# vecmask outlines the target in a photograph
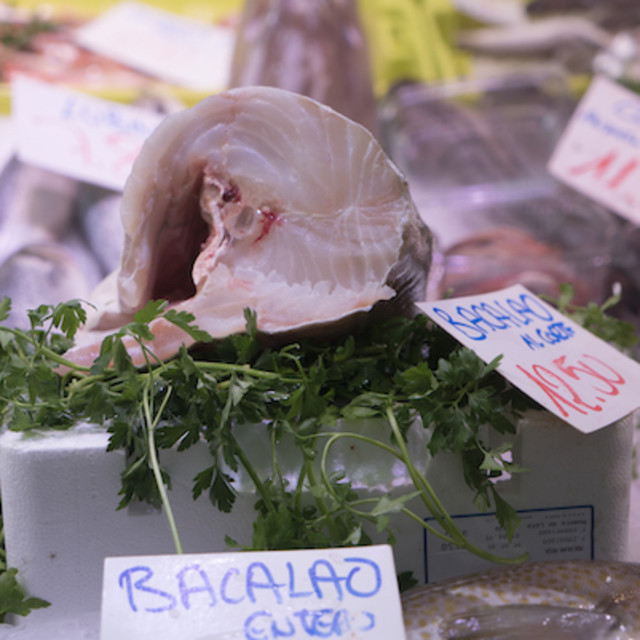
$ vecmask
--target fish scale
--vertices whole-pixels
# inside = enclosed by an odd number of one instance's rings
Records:
[[[562,562],[534,562],[507,568],[501,568],[410,589],[401,596],[408,640],[428,640],[476,638],[572,638],[634,639],[640,637],[640,565],[630,563],[595,561],[566,561]]]

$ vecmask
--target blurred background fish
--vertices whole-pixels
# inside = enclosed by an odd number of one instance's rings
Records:
[[[12,310],[6,324],[26,328],[30,325],[26,312],[43,304],[54,304],[76,298],[87,299],[102,279],[118,267],[124,236],[120,213],[121,192],[93,185],[22,161],[12,155],[0,175],[0,298],[7,295],[12,301]],[[163,114],[181,110],[184,106],[176,97],[146,92],[135,101],[138,106]]]

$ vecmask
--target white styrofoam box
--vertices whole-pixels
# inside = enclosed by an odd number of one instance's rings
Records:
[[[173,553],[173,543],[163,513],[139,504],[116,512],[121,473],[125,464],[123,452],[106,452],[107,435],[102,429],[84,426],[68,431],[40,433],[5,433],[0,436],[0,476],[8,563],[19,570],[20,579],[29,594],[51,601],[52,607],[32,612],[25,621],[20,621],[12,637],[21,640],[35,639],[39,629],[66,628],[65,640],[93,637],[99,617],[103,559],[109,556]],[[597,559],[626,559],[629,510],[633,424],[629,418],[589,435],[582,434],[546,412],[531,412],[521,422],[514,443],[514,461],[531,470],[501,484],[502,495],[518,509],[543,509],[591,505],[595,513],[594,550]],[[223,538],[228,535],[242,543],[250,542],[255,492],[242,475],[238,479],[240,494],[232,514],[219,514],[202,495],[195,503],[191,495],[192,477],[208,466],[208,448],[203,444],[183,452],[161,451],[161,462],[172,477],[171,501],[185,552],[194,553],[228,551]],[[401,465],[383,463],[381,454],[354,440],[340,444],[331,467],[345,470],[356,486],[393,487],[395,492],[411,487]],[[465,486],[457,457],[440,454],[431,460],[424,456],[422,470],[451,514],[477,514],[471,491]],[[394,549],[398,571],[413,570],[418,578],[423,578],[425,538],[421,527],[406,517],[394,522],[397,541]],[[262,474],[268,469],[270,449],[257,426],[248,425],[235,434]],[[90,620],[74,637],[66,620]],[[358,422],[360,431],[380,429],[374,422]],[[417,451],[423,432],[419,428],[410,446]]]

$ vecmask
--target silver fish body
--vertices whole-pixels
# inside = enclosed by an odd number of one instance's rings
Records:
[[[565,561],[561,562],[534,562],[507,568],[499,568],[410,589],[401,596],[408,640],[534,639],[567,640],[634,640],[640,637],[640,565],[630,563],[593,561]]]
[[[35,242],[55,241],[73,227],[75,203],[78,186],[77,181],[44,169],[23,163],[13,158],[0,176],[0,263],[23,247]]]

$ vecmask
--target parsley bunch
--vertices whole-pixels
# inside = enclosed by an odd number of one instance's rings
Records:
[[[517,512],[497,493],[495,479],[523,471],[507,459],[508,445],[488,449],[482,435],[488,427],[501,434],[514,433],[518,415],[533,403],[495,372],[499,360],[486,364],[425,317],[387,319],[332,340],[308,339],[277,346],[266,344],[258,334],[255,314],[245,311],[246,332],[215,342],[195,325],[191,314],[173,312],[164,301],[151,302],[135,316],[133,321],[104,340],[98,357],[90,368],[81,367],[63,358],[87,315],[78,300],[54,306],[44,305],[29,312],[29,331],[0,326],[0,426],[14,430],[67,429],[81,422],[105,425],[110,435],[108,450],[125,450],[128,462],[121,476],[120,509],[136,499],[164,506],[178,551],[182,549],[169,498],[171,479],[160,461],[162,449],[184,450],[204,441],[211,455],[207,465],[193,476],[193,499],[205,496],[219,511],[230,512],[237,497],[236,476],[241,471],[252,480],[257,495],[252,540],[248,545],[228,539],[230,545],[247,549],[283,549],[367,544],[370,531],[386,532],[393,543],[393,518],[403,514],[444,540],[496,562],[519,562],[526,557],[500,558],[472,545],[458,529],[416,463],[425,456],[447,451],[461,457],[464,478],[481,510],[493,509],[510,539],[519,523]],[[377,448],[403,463],[415,489],[402,496],[361,497],[352,487],[348,475],[329,471],[334,445],[348,439]],[[565,286],[557,306],[598,335],[628,348],[635,337],[629,324],[608,317],[605,311],[617,301],[614,297],[602,306],[575,307],[571,304],[572,290]],[[195,338],[200,346],[163,363],[154,356],[150,321],[162,316]],[[14,569],[7,569],[0,556],[0,622],[5,612],[23,613],[46,602],[27,598],[19,587]],[[265,477],[241,445],[241,429],[264,430],[270,444],[270,472]],[[366,418],[380,418],[389,426],[385,438],[343,430],[344,424]],[[144,348],[146,367],[134,368],[122,341],[125,337],[135,340]],[[411,450],[406,436],[412,428],[426,429],[426,450]],[[298,454],[297,479],[282,471],[283,448]],[[8,316],[10,300],[0,301],[0,322]],[[425,523],[423,510],[434,517],[436,525]],[[421,501],[420,514],[413,509]]]
[[[68,428],[79,422],[105,425],[110,435],[108,450],[125,450],[128,462],[121,476],[120,508],[137,499],[165,507],[178,552],[181,548],[167,493],[171,479],[160,463],[159,452],[168,448],[184,449],[205,441],[211,454],[209,464],[193,478],[193,498],[206,495],[214,507],[228,513],[236,500],[235,474],[241,470],[251,478],[258,496],[252,541],[243,548],[280,549],[369,543],[368,526],[387,533],[393,542],[392,516],[401,512],[443,539],[494,561],[522,560],[501,558],[473,546],[461,533],[418,468],[415,460],[447,450],[461,456],[465,481],[475,492],[477,502],[483,509],[493,508],[510,538],[518,524],[518,513],[499,496],[493,480],[522,470],[505,458],[507,445],[490,450],[480,436],[486,425],[502,434],[515,432],[515,419],[528,402],[496,373],[497,360],[487,365],[422,315],[411,319],[395,317],[332,340],[308,339],[276,347],[264,344],[257,332],[255,315],[246,310],[246,332],[216,342],[193,324],[193,316],[168,309],[164,301],[151,302],[135,316],[133,322],[106,338],[92,368],[82,368],[62,358],[86,316],[78,300],[52,307],[43,306],[30,313],[31,330],[25,331],[3,327],[0,331],[0,414],[3,424],[14,430]],[[361,499],[352,488],[347,474],[329,473],[327,461],[336,442],[347,438],[358,439],[384,451],[404,464],[416,490],[404,496]],[[162,316],[194,337],[203,346],[190,352],[183,348],[171,362],[155,359],[149,322]],[[271,447],[271,473],[262,478],[236,438],[242,424],[267,431]],[[338,430],[338,420],[383,417],[390,427],[384,440]],[[280,450],[285,445],[299,452],[298,479],[292,484],[281,471]],[[428,431],[428,451],[410,451],[406,434],[416,422]],[[123,344],[123,337],[134,338],[143,348],[148,365],[134,368]],[[417,497],[438,524],[428,525],[408,504]],[[0,305],[0,320],[11,303],[6,299]],[[66,368],[64,376],[55,371],[60,364]]]

